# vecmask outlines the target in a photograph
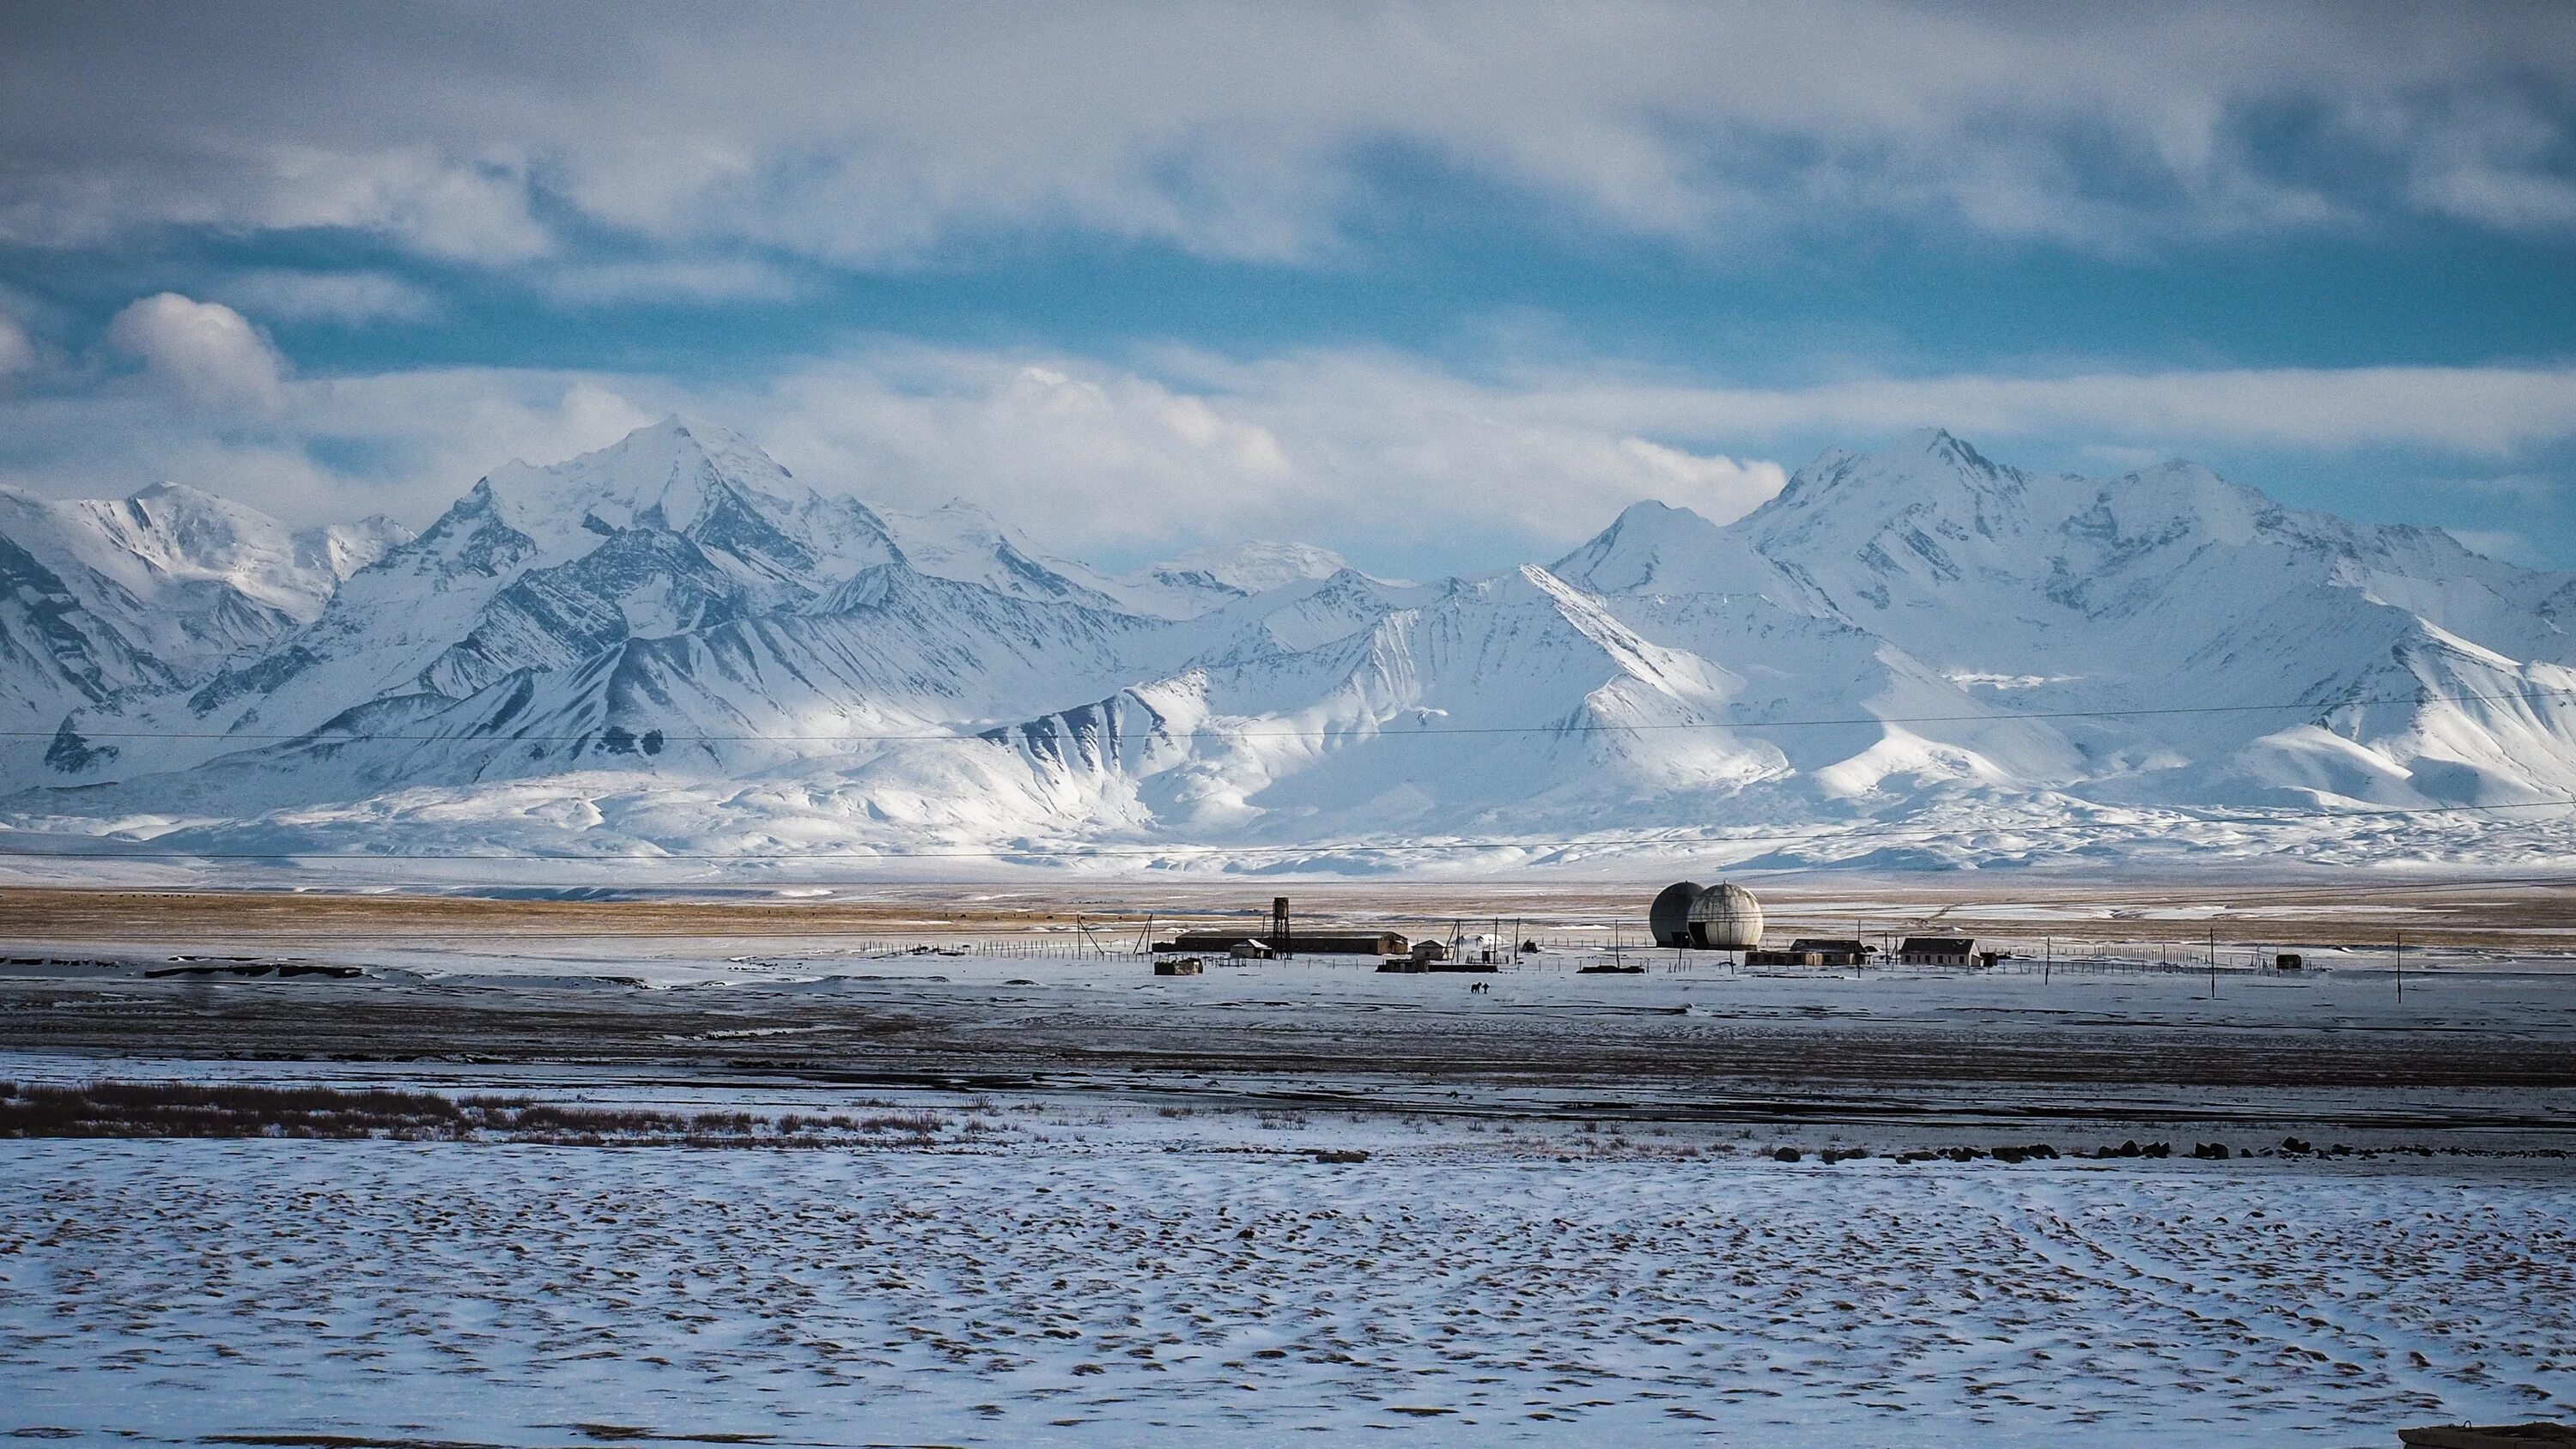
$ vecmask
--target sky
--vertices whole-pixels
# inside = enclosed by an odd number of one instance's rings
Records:
[[[299,523],[385,513],[417,526],[504,460],[557,461],[677,410],[740,430],[813,486],[908,510],[967,497],[1050,551],[1120,565],[1254,536],[1309,540],[1385,574],[1425,576],[1555,556],[1643,497],[1736,518],[1826,446],[1866,449],[1937,424],[2024,468],[2103,474],[2188,457],[2296,506],[2439,527],[2513,562],[2576,566],[2576,5],[1902,5],[1548,4],[600,5],[0,4],[0,482],[51,496],[116,496],[165,478],[238,498]]]

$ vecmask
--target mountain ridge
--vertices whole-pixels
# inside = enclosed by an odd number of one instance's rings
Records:
[[[0,827],[114,849],[459,848],[695,855],[1051,858],[1105,847],[1351,869],[1352,852],[1421,864],[1472,843],[1494,864],[1566,859],[1545,841],[1595,836],[1575,857],[1985,865],[2300,847],[2359,860],[2550,853],[2563,830],[2476,815],[2576,796],[2576,579],[2484,558],[2442,533],[2303,513],[2185,462],[2096,479],[2020,471],[1935,428],[1871,454],[1829,450],[1733,524],[1644,500],[1554,562],[1417,585],[1370,578],[1311,545],[1254,542],[1116,575],[1043,555],[971,504],[906,515],[810,488],[737,434],[677,416],[567,463],[494,469],[415,537],[373,526],[305,536],[192,490],[145,490],[126,508],[0,499],[0,563],[21,585],[0,616],[0,701],[27,724],[0,755]],[[51,550],[124,548],[89,575],[159,578],[203,648],[152,649],[103,585],[76,587],[9,532],[96,518]],[[2458,811],[2411,830],[2367,826],[2390,811]]]

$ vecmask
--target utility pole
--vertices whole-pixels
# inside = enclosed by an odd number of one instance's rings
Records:
[[[2209,986],[2211,999],[2215,999],[2217,992],[2217,977],[2215,957],[2214,925],[2209,929],[2208,945]]]
[[[2397,999],[2402,1002],[2403,996],[2403,945],[2402,930],[2396,933],[2395,950],[2395,983]]]
[[[2043,986],[2048,983],[2053,965],[2053,938],[2044,937]]]

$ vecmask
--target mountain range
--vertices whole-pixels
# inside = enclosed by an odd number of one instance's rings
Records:
[[[386,519],[298,532],[243,506],[167,483],[116,501],[54,502],[0,489],[0,852],[213,862],[422,855],[660,857],[737,870],[970,869],[982,863],[1355,872],[1448,866],[1705,864],[1922,866],[2234,860],[2520,862],[2566,855],[2559,802],[2576,793],[2576,579],[2483,558],[2440,530],[2367,525],[2293,509],[2181,462],[2103,479],[2019,471],[1936,429],[1872,454],[1828,452],[1735,523],[1641,501],[1562,559],[1421,584],[1374,578],[1309,545],[1255,542],[1118,575],[1044,554],[970,504],[909,516],[806,485],[734,433],[676,417],[565,464],[500,468],[415,535]]]

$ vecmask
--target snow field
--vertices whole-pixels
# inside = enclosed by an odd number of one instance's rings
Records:
[[[1002,1101],[992,1147],[782,1152],[297,1142],[0,1142],[0,1428],[177,1441],[212,1433],[312,1433],[516,1443],[663,1435],[774,1435],[782,1444],[1263,1442],[1384,1425],[1430,1440],[1596,1442],[1707,1438],[1739,1443],[2392,1442],[2400,1424],[2561,1416],[2576,1383],[2576,1194],[2557,1170],[2491,1165],[1785,1163],[1642,1143],[1571,1164],[1548,1155],[1561,1141],[1416,1119],[1130,1110]],[[1318,1164],[1324,1146],[1367,1148],[1368,1162]]]

